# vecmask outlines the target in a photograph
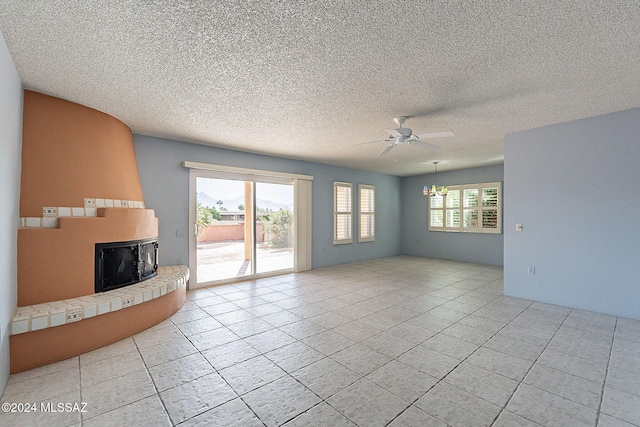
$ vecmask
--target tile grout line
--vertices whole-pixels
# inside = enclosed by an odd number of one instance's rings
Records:
[[[145,370],[150,379],[155,391],[155,395],[158,397],[166,415],[172,425],[174,425],[173,421],[170,416],[167,408],[164,401],[161,396],[155,381],[149,370],[149,367],[141,352],[140,348],[133,335],[132,338],[137,351],[145,367]]]
[[[605,371],[605,376],[602,384],[599,404],[598,405],[596,417],[596,426],[599,425],[599,422],[601,414],[601,410],[604,399],[604,395],[607,381],[608,380],[609,372],[610,365],[613,352],[613,348],[615,343],[615,336],[619,317],[617,315],[611,340],[611,345],[609,350],[609,354]]]
[[[82,378],[81,359],[80,355],[76,357],[78,358],[78,375],[79,381],[78,385],[80,397],[80,402],[83,402],[83,395]],[[80,416],[80,423],[81,427],[85,422],[84,415],[81,411]]]

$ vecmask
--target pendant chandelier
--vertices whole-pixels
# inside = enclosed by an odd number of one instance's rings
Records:
[[[437,166],[438,162],[433,162],[435,170],[434,175],[434,179],[435,183],[429,187],[428,185],[425,185],[423,189],[423,195],[426,197],[433,197],[437,195],[442,196],[446,196],[448,191],[446,185],[439,187],[437,185]]]

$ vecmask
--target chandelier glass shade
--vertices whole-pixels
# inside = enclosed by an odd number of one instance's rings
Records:
[[[433,197],[437,195],[442,196],[446,196],[448,191],[446,185],[438,187],[437,182],[437,166],[438,162],[434,162],[435,171],[434,174],[434,179],[435,183],[430,186],[426,184],[423,189],[423,195],[426,197]]]

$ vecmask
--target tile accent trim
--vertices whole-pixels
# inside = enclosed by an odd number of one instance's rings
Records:
[[[156,277],[136,284],[106,292],[59,301],[56,301],[18,308],[11,321],[10,335],[15,335],[62,325],[133,306],[159,297],[176,290],[186,285],[190,274],[188,267],[181,265],[160,266]]]
[[[43,217],[21,217],[19,227],[22,228],[57,228],[57,218],[62,217],[97,217],[97,208],[113,207],[117,208],[146,209],[143,201],[122,200],[98,198],[84,198],[84,207],[55,207],[47,206],[43,207]]]

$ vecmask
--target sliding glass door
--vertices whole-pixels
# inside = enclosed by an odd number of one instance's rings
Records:
[[[196,286],[229,282],[280,272],[293,271],[295,246],[294,225],[294,188],[292,179],[282,179],[250,177],[239,174],[200,172],[195,175],[195,206],[191,207],[195,221],[194,225],[196,261],[192,277],[196,279]]]
[[[236,180],[220,179],[205,177],[196,177],[196,224],[195,228],[197,235],[197,282],[202,283],[228,280],[253,274],[251,267],[251,215],[247,215],[251,207],[247,202],[251,200],[251,183]]]
[[[294,262],[294,200],[293,185],[256,182],[256,212],[257,220],[255,224],[257,244],[256,257],[256,270],[257,274],[289,269],[293,268]]]

